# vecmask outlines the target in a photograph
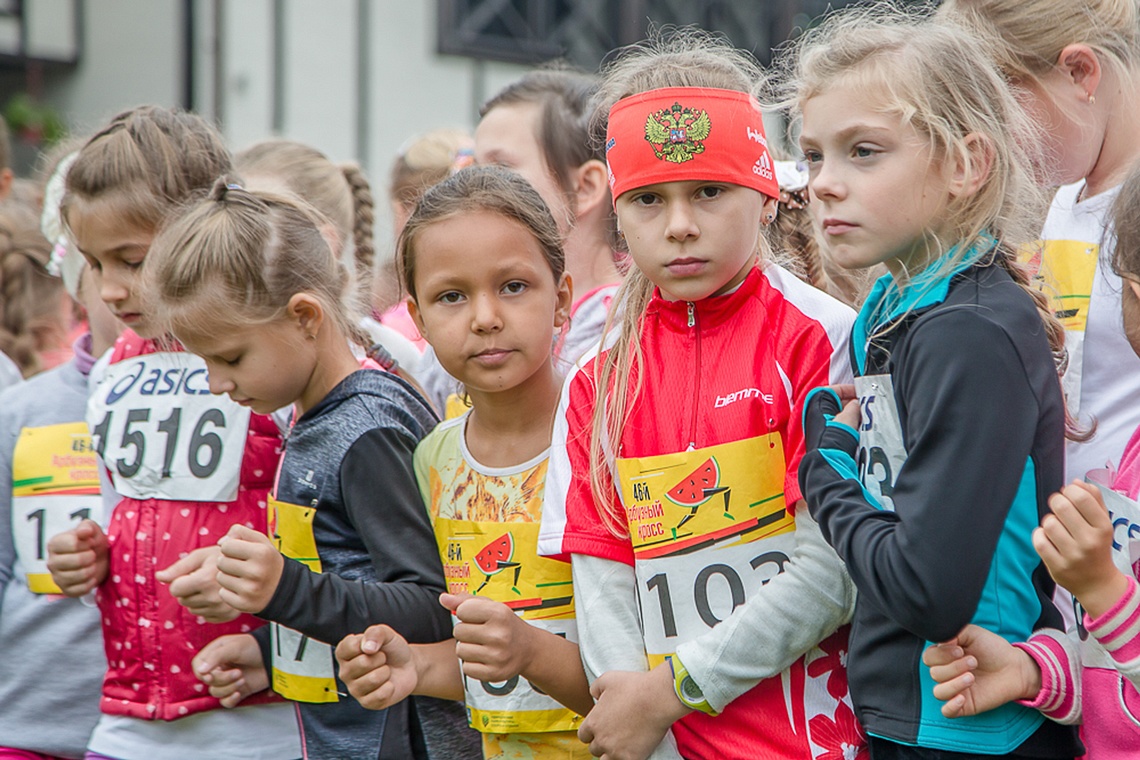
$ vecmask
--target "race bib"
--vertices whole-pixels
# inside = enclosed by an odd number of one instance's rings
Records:
[[[651,667],[658,665],[682,643],[694,639],[729,617],[750,595],[782,571],[794,550],[794,516],[787,511],[784,495],[786,464],[780,435],[770,434],[750,439],[674,454],[617,460],[617,473],[633,547],[646,649]]]
[[[530,624],[577,642],[570,564],[537,555],[538,522],[480,522],[435,518],[434,528],[449,592],[479,595],[504,603]],[[519,676],[502,683],[484,682],[464,677],[469,723],[477,730],[488,733],[530,733],[577,730],[582,718]]]
[[[112,365],[89,402],[87,419],[95,447],[110,472],[116,492],[133,498],[199,502],[223,502],[235,500],[251,411],[224,397],[210,394],[204,360],[190,353],[171,352],[145,355]]]
[[[855,377],[855,389],[860,405],[861,419],[856,461],[863,486],[878,500],[881,509],[895,511],[892,497],[895,481],[907,457],[891,376],[884,374]]]
[[[46,567],[46,543],[54,535],[73,529],[85,518],[102,522],[102,506],[98,475],[98,465],[86,424],[81,421],[21,430],[13,454],[11,520],[17,563],[24,573],[29,590],[37,594],[62,594]]]
[[[1034,279],[1035,285],[1050,297],[1054,313],[1066,331],[1066,348],[1068,352],[1068,363],[1062,381],[1067,405],[1074,416],[1079,412],[1081,398],[1083,345],[1100,250],[1099,244],[1076,240],[1051,240],[1041,242],[1036,248],[1039,258],[1030,261],[1031,270],[1038,263],[1038,271]]]
[[[333,646],[314,640],[292,629],[273,623],[271,631],[273,648],[272,673],[273,690],[290,700],[311,703],[338,702],[338,697],[335,680]],[[271,496],[268,501],[271,538],[284,556],[301,562],[314,572],[321,572],[322,567],[317,551],[312,525],[316,510],[315,506],[304,507],[279,501]]]
[[[1110,478],[1102,471],[1094,471],[1086,474],[1086,480],[1098,487],[1108,509],[1113,528],[1112,558],[1116,568],[1129,577],[1136,577],[1135,565],[1140,561],[1140,504],[1110,488]],[[1109,654],[1083,626],[1084,611],[1076,600],[1072,598],[1077,627],[1081,642],[1081,657],[1083,666],[1110,670],[1116,668],[1115,662]]]

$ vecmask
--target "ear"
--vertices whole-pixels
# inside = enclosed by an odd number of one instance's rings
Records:
[[[1057,65],[1064,74],[1078,87],[1083,91],[1086,97],[1095,95],[1103,74],[1101,62],[1095,52],[1089,46],[1082,44],[1071,44],[1062,49],[1058,57]]]
[[[302,331],[307,338],[315,338],[320,331],[325,319],[323,304],[310,293],[302,292],[293,295],[290,299],[286,308],[287,317],[297,325],[298,329]]]
[[[1140,282],[1130,277],[1124,277],[1123,280],[1132,291],[1135,298],[1140,302]]]
[[[574,181],[576,208],[577,215],[588,214],[607,201],[608,193],[607,169],[605,163],[596,159],[590,159],[575,170],[574,175]]]
[[[573,291],[572,278],[570,274],[564,272],[557,284],[557,289],[556,296],[557,300],[554,315],[554,326],[559,329],[569,320],[573,302]]]
[[[773,223],[777,217],[779,209],[779,202],[777,198],[773,198],[768,196],[764,196],[765,198],[762,211],[761,221],[763,226],[767,226]]]
[[[409,297],[406,302],[409,315],[421,337],[430,342],[423,320],[422,315],[418,308],[418,304],[414,298]]]
[[[956,151],[953,158],[953,171],[950,181],[949,192],[953,197],[967,197],[973,195],[983,186],[991,171],[994,158],[993,142],[988,138],[975,132],[965,136],[965,153]]]

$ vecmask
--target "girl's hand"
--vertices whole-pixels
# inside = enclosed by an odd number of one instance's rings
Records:
[[[858,399],[851,399],[846,401],[840,413],[834,418],[836,422],[845,424],[855,430],[859,429],[861,422],[861,416],[860,405]]]
[[[609,760],[645,760],[659,745],[673,723],[690,711],[675,695],[672,670],[666,662],[647,672],[610,671],[599,677],[592,685],[590,691],[596,703],[579,728],[578,736],[581,741],[588,744],[592,755]]]
[[[47,566],[55,582],[66,596],[81,597],[102,583],[109,573],[108,544],[106,535],[96,522],[88,519],[82,521],[75,529],[53,536],[47,543],[48,554]]]
[[[250,634],[239,634],[219,637],[202,648],[192,661],[193,672],[198,679],[208,686],[210,695],[220,700],[223,707],[234,708],[247,696],[269,688],[269,680],[257,641]]]
[[[533,635],[537,630],[521,619],[505,604],[474,595],[442,593],[440,603],[460,620],[453,629],[453,637],[457,640],[456,653],[461,662],[464,674],[477,680],[493,682],[504,681],[519,675],[530,666],[533,658]]]
[[[1040,527],[1033,532],[1033,544],[1055,581],[1073,593],[1090,617],[1095,618],[1108,611],[1128,590],[1128,579],[1114,565],[1112,556],[1113,526],[1098,487],[1084,482],[1075,481],[1050,497],[1048,503],[1052,513],[1045,516]]]
[[[1041,674],[1035,661],[1024,651],[1014,646],[998,635],[971,623],[953,640],[927,648],[922,657],[936,683],[933,693],[936,698],[945,702],[940,711],[947,718],[972,716],[994,709],[1014,700],[1033,700],[1041,689]]]
[[[232,621],[241,613],[221,600],[217,576],[217,564],[222,552],[218,546],[208,546],[197,549],[168,567],[156,573],[156,578],[159,582],[168,584],[171,595],[192,614],[199,616],[211,623],[222,623]]]
[[[263,610],[271,600],[280,580],[284,564],[284,558],[266,535],[242,525],[234,525],[219,542],[222,557],[217,560],[216,580],[220,587],[219,596],[224,603],[239,611],[255,614]]]
[[[353,697],[366,709],[379,710],[392,706],[411,695],[418,685],[419,676],[412,649],[404,638],[387,625],[373,625],[363,633],[346,636],[337,646],[335,652],[339,665],[339,675]]]

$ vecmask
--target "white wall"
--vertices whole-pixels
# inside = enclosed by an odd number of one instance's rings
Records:
[[[166,106],[180,106],[182,94],[182,32],[181,3],[175,0],[89,0],[84,10],[84,34],[79,65],[74,69],[50,72],[45,85],[45,96],[61,113],[73,128],[81,132],[94,129],[118,112],[143,103],[154,103]]]

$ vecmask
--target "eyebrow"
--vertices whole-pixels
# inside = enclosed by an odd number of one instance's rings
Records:
[[[873,135],[877,133],[884,133],[889,135],[893,133],[889,128],[862,123],[857,123],[844,128],[835,134],[835,140],[842,141],[849,139],[854,135],[862,133],[869,133]],[[808,142],[817,145],[819,141],[815,139],[809,134],[801,133],[800,142]]]

